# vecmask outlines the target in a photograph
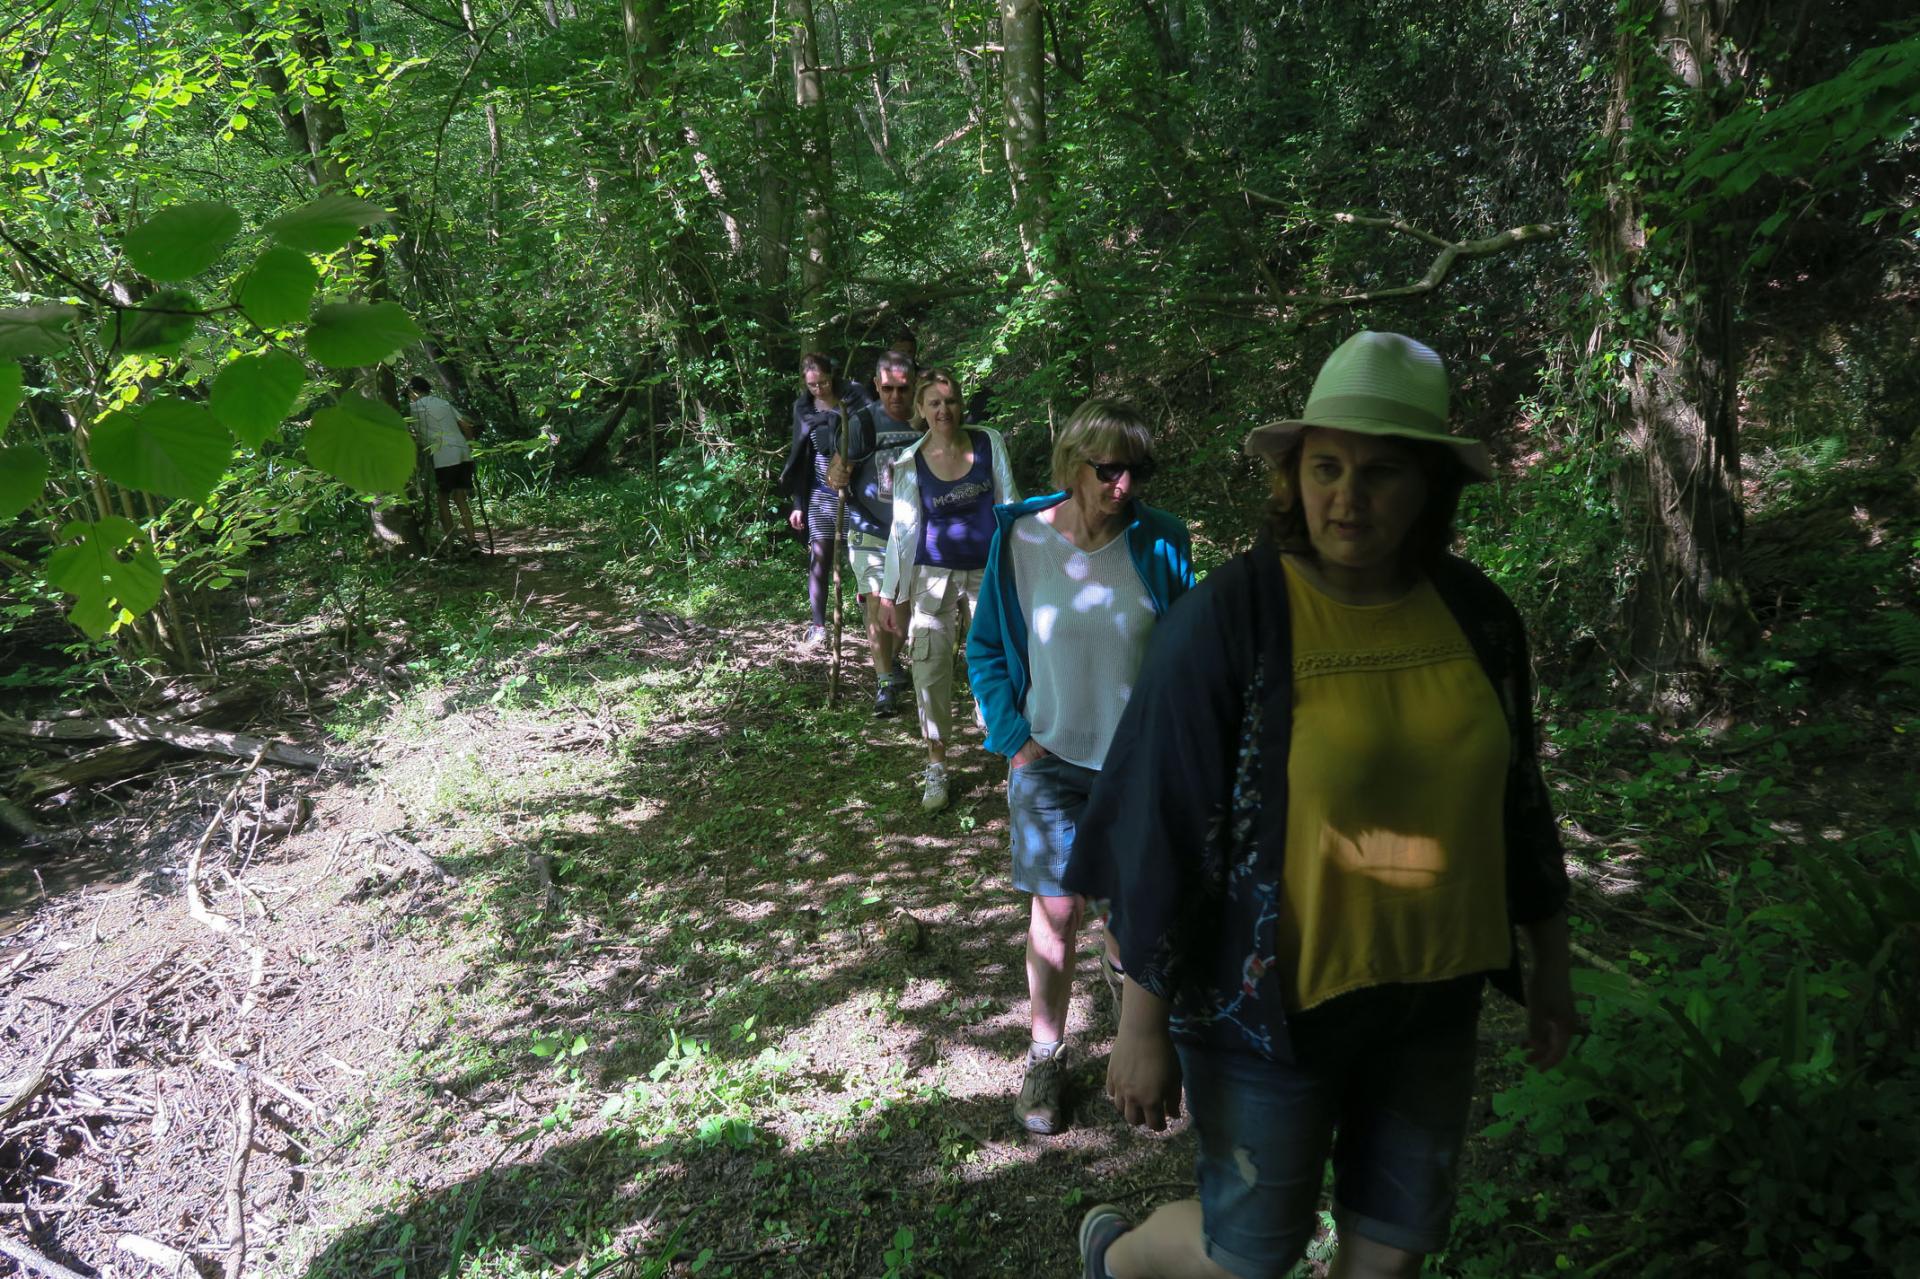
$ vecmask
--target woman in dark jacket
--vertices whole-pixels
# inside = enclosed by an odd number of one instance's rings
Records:
[[[1333,1275],[1413,1275],[1447,1237],[1471,1089],[1482,984],[1520,990],[1514,927],[1528,937],[1529,1057],[1543,1070],[1563,1058],[1574,1030],[1562,852],[1534,749],[1528,655],[1520,618],[1499,588],[1448,549],[1462,485],[1491,476],[1484,447],[1448,432],[1448,384],[1437,354],[1399,334],[1359,333],[1328,357],[1301,417],[1255,429],[1246,447],[1272,465],[1273,521],[1260,545],[1215,572],[1162,622],[1079,829],[1065,887],[1087,898],[1108,898],[1127,979],[1107,1090],[1128,1121],[1162,1129],[1184,1096],[1199,1138],[1198,1198],[1165,1206],[1136,1227],[1109,1204],[1088,1212],[1079,1239],[1088,1277],[1284,1276],[1306,1249],[1329,1155],[1340,1248]]]
[[[835,384],[832,367],[823,355],[810,353],[802,357],[804,392],[793,405],[791,442],[778,485],[790,500],[789,525],[807,537],[809,550],[808,595],[811,620],[803,642],[811,646],[824,640],[831,569],[836,543],[836,496],[827,479],[831,458],[839,450],[841,422],[869,401],[863,390],[854,382]]]

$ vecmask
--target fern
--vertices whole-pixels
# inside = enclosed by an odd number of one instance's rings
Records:
[[[1895,668],[1882,677],[1885,681],[1903,684],[1909,687],[1920,687],[1920,617],[1909,611],[1901,610],[1888,612],[1882,615],[1882,626],[1888,648],[1895,660]]]

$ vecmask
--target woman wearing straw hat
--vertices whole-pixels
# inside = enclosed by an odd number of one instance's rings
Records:
[[[1529,665],[1522,620],[1501,590],[1449,550],[1461,487],[1492,474],[1483,446],[1448,432],[1448,378],[1435,352],[1403,335],[1364,332],[1341,344],[1320,371],[1302,416],[1254,429],[1245,447],[1269,463],[1273,499],[1266,536],[1210,577],[1162,622],[1081,824],[1065,887],[1087,898],[1108,898],[1127,979],[1107,1090],[1128,1121],[1162,1129],[1185,1097],[1198,1137],[1198,1198],[1164,1206],[1136,1226],[1109,1204],[1090,1210],[1079,1232],[1085,1274],[1096,1279],[1286,1275],[1311,1240],[1325,1164],[1333,1160],[1338,1276],[1412,1275],[1447,1236],[1470,1097],[1482,984],[1527,996],[1529,1060],[1543,1070],[1564,1057],[1574,1032],[1562,852],[1534,748]],[[1526,934],[1532,969],[1522,978],[1513,929]]]

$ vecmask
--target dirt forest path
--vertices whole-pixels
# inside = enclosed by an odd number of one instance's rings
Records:
[[[219,1268],[245,1248],[246,1273],[287,1276],[792,1274],[853,1276],[1070,1274],[1078,1212],[1098,1197],[1146,1205],[1187,1182],[1187,1140],[1129,1134],[1099,1096],[1111,1021],[1087,940],[1070,1028],[1083,1052],[1073,1131],[1053,1139],[1028,1138],[1009,1114],[1026,1039],[1022,901],[1005,889],[1003,766],[971,738],[954,757],[954,805],[932,818],[918,810],[919,750],[909,721],[873,721],[862,638],[848,631],[849,697],[825,710],[826,656],[793,649],[799,576],[767,578],[772,620],[708,622],[615,602],[593,549],[563,529],[504,533],[491,560],[428,568],[400,585],[473,605],[465,636],[382,635],[351,659],[294,652],[285,661],[358,673],[359,724],[320,776],[205,759],[123,805],[101,873],[52,889],[0,939],[0,1076],[45,1075],[0,1133],[0,1234],[84,1274],[149,1274],[139,1249],[154,1244]],[[198,844],[209,925],[191,916],[184,886]],[[401,659],[435,647],[468,663],[446,678]],[[271,826],[300,794],[312,817],[291,836]]]

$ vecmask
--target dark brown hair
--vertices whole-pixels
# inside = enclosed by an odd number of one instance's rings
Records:
[[[1427,482],[1425,506],[1409,527],[1402,545],[1402,566],[1424,573],[1431,572],[1449,553],[1456,538],[1455,521],[1460,497],[1469,476],[1450,447],[1435,442],[1386,436],[1406,451]],[[1268,502],[1264,528],[1279,550],[1313,559],[1316,555],[1298,496],[1300,468],[1307,430],[1301,430],[1269,470],[1274,493]]]
[[[805,353],[800,360],[803,375],[808,372],[819,372],[825,374],[830,378],[834,377],[835,371],[833,366],[824,355],[817,353]]]

